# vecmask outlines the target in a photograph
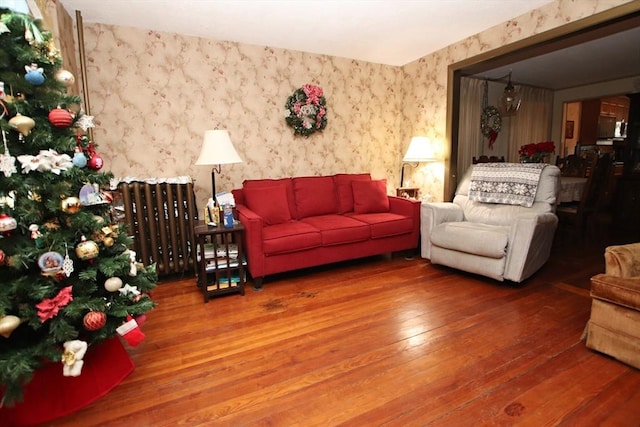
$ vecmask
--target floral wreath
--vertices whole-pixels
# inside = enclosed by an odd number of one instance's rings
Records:
[[[326,101],[321,87],[308,84],[305,84],[294,92],[288,99],[285,105],[286,109],[285,114],[286,123],[293,128],[295,134],[306,136],[310,135],[317,131],[321,131],[327,126],[326,107]]]

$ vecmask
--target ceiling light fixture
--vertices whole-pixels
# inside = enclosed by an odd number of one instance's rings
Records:
[[[508,75],[508,82],[498,102],[501,115],[511,115],[516,113],[519,109],[521,105],[522,100],[520,95],[518,91],[516,91],[511,81],[511,70]]]

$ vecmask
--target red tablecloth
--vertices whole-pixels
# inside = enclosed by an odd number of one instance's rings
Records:
[[[63,377],[61,363],[49,363],[35,373],[32,381],[25,386],[23,402],[19,403],[12,407],[5,407],[0,409],[0,426],[5,427],[29,426],[49,421],[72,413],[93,402],[106,394],[134,370],[134,364],[117,336],[89,349],[84,358],[85,363],[81,375],[77,377]]]

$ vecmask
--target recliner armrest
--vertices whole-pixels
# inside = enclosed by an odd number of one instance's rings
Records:
[[[431,259],[431,232],[437,225],[448,222],[464,221],[464,213],[461,207],[451,202],[422,202],[421,207],[421,257]]]

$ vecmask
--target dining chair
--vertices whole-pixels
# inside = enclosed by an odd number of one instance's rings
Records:
[[[588,177],[580,201],[576,203],[566,204],[561,204],[556,207],[556,213],[561,227],[567,228],[573,232],[578,239],[583,239],[585,236],[586,222],[589,216],[596,211],[602,199],[602,194],[610,184],[609,178],[613,164],[611,155],[607,153],[597,159],[592,172]]]
[[[490,156],[482,155],[477,158],[475,156],[471,159],[473,164],[484,163],[490,163],[505,162],[505,157],[503,156],[500,157],[496,156]]]

